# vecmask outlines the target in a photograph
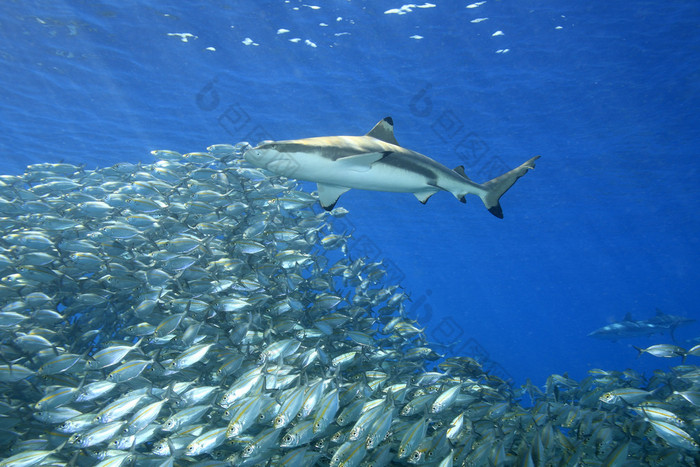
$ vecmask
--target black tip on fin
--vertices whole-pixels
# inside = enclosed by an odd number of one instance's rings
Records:
[[[428,202],[427,201],[439,190],[435,189],[437,190],[431,191],[417,192],[413,193],[416,198],[424,205]]]
[[[453,171],[457,173],[468,180],[470,180],[468,176],[466,174],[462,165],[461,165],[454,168]]]
[[[332,211],[337,203],[337,201],[331,204],[332,205],[325,206],[322,204],[323,209],[327,211]]]
[[[390,117],[386,117],[379,121],[366,135],[394,145],[399,146],[398,142],[395,138],[393,131],[393,119]]]
[[[488,208],[488,211],[495,216],[501,219],[503,219],[503,212],[501,207],[500,204],[498,204],[490,208]]]

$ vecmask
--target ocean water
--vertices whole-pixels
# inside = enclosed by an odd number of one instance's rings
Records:
[[[528,379],[541,386],[552,373],[583,379],[591,369],[652,371],[681,363],[637,354],[633,347],[672,342],[669,333],[612,342],[587,337],[588,332],[632,314],[635,319],[651,319],[656,310],[698,320],[700,240],[700,189],[697,182],[700,93],[700,5],[694,2],[589,2],[567,5],[550,1],[486,1],[470,9],[467,2],[439,2],[402,6],[401,2],[332,1],[307,3],[283,0],[260,2],[169,2],[7,1],[0,7],[1,173],[20,174],[28,164],[62,161],[97,169],[123,162],[152,163],[151,150],[201,151],[211,144],[365,133],[381,118],[392,116],[398,143],[452,167],[463,165],[471,179],[484,182],[538,154],[542,159],[502,198],[504,220],[491,216],[474,196],[464,206],[447,193],[438,193],[423,207],[412,195],[351,190],[338,203],[350,212],[337,227],[352,234],[350,254],[383,261],[390,275],[411,296],[405,307],[442,354],[474,356],[490,371],[518,386]],[[700,322],[677,328],[676,341],[687,348],[698,342]]]

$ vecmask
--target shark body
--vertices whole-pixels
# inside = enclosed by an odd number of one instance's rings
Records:
[[[362,136],[341,136],[319,137],[282,141],[268,141],[246,151],[243,157],[252,164],[283,176],[317,183],[320,203],[327,210],[332,209],[341,195],[352,188],[379,191],[413,193],[420,202],[425,204],[431,196],[439,191],[448,191],[463,203],[467,194],[473,194],[480,197],[488,210],[497,217],[502,218],[503,214],[499,199],[518,179],[535,166],[534,162],[539,156],[533,157],[518,167],[483,184],[473,182],[466,175],[462,166],[451,169],[424,155],[400,146],[394,136],[392,119],[387,117],[376,124],[370,132]]]
[[[669,330],[672,338],[675,341],[674,331],[678,326],[692,323],[696,320],[668,314],[657,309],[656,316],[647,320],[633,320],[629,312],[622,321],[609,324],[594,331],[588,334],[588,336],[602,339],[617,340],[623,338],[628,338],[648,336],[658,333],[664,333]]]

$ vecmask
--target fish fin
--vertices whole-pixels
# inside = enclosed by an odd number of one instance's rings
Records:
[[[386,117],[375,125],[366,135],[397,146],[400,146],[395,138],[393,130],[393,119],[390,117]]]
[[[333,209],[339,197],[351,188],[346,187],[331,185],[327,185],[318,183],[318,194],[321,205],[324,209],[328,211]]]
[[[675,332],[676,326],[671,326],[670,329],[670,336],[672,340],[673,343],[677,345],[678,343],[676,340],[675,336]],[[683,364],[685,360],[685,355],[683,358]]]
[[[413,193],[418,200],[423,204],[425,205],[430,197],[439,191],[438,189],[435,189],[431,190],[427,190],[416,192]]]
[[[485,191],[481,198],[485,206],[493,215],[499,218],[503,218],[503,212],[499,202],[500,197],[521,177],[529,170],[535,167],[535,161],[541,156],[535,156],[516,168],[485,183],[482,186]]]
[[[633,348],[637,350],[638,351],[638,355],[637,358],[641,357],[641,356],[645,351],[646,350],[639,347],[633,345]]]
[[[461,165],[454,168],[453,171],[457,173],[468,180],[470,180],[470,179],[466,174],[464,168],[465,167]]]
[[[357,172],[365,172],[370,170],[373,163],[377,162],[391,153],[389,150],[385,152],[372,152],[355,154],[337,159],[336,163],[341,164],[345,169]]]

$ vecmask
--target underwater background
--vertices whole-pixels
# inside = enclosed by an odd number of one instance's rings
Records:
[[[474,196],[464,206],[447,193],[438,193],[423,207],[412,195],[351,190],[337,203],[350,213],[337,221],[336,231],[350,233],[349,255],[383,262],[389,282],[398,283],[411,299],[405,302],[406,315],[418,322],[441,355],[474,357],[490,372],[518,386],[528,380],[541,387],[551,374],[563,374],[580,381],[590,369],[652,371],[678,365],[680,360],[638,356],[634,346],[674,342],[669,332],[646,337],[599,340],[587,334],[631,314],[634,319],[649,320],[659,311],[696,320],[700,293],[700,186],[698,182],[698,129],[700,125],[700,4],[693,2],[574,2],[530,1],[442,2],[407,5],[391,1],[279,2],[81,2],[5,1],[0,8],[0,89],[0,173],[21,174],[29,164],[65,162],[91,169],[122,163],[154,163],[151,150],[200,151],[211,145],[344,134],[361,136],[386,115],[393,117],[398,143],[451,167],[462,165],[471,179],[484,182],[538,154],[537,166],[501,199],[505,219],[493,218]],[[700,322],[677,328],[674,341],[686,349],[698,344]],[[313,192],[315,184],[303,183],[304,191]]]

